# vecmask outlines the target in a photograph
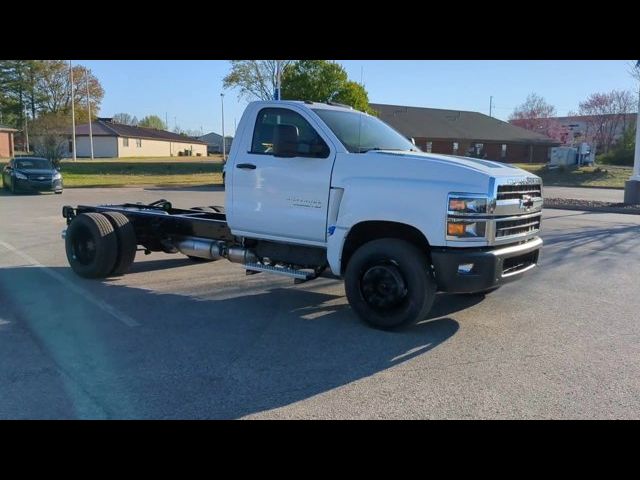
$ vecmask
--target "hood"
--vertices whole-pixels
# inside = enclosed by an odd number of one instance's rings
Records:
[[[465,169],[495,177],[511,177],[516,176],[531,177],[536,178],[535,175],[512,165],[495,161],[459,156],[426,153],[422,152],[375,151],[369,153],[375,155],[382,155],[403,158],[397,158],[398,161],[405,159],[428,161],[445,165],[461,167]]]

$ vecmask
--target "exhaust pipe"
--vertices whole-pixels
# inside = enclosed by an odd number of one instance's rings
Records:
[[[175,247],[182,253],[188,256],[210,259],[218,259],[223,257],[224,248],[225,246],[224,242],[220,242],[190,237],[185,237],[174,243]]]
[[[243,264],[250,263],[255,263],[258,259],[254,252],[243,247],[232,247],[228,248],[225,242],[192,237],[184,237],[172,243],[181,253],[189,256],[210,259],[227,258],[230,262]]]

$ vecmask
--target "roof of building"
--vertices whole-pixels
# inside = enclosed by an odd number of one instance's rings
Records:
[[[617,117],[621,116],[627,121],[633,121],[637,117],[637,113],[626,113],[624,114],[606,114],[594,116],[592,115],[581,115],[567,116],[549,117],[549,119],[555,120],[561,123],[569,122],[582,121],[588,121],[595,118],[608,117]]]
[[[214,132],[209,133],[196,138],[208,144],[213,144],[217,145],[221,143],[222,135],[218,134]],[[224,137],[227,139],[227,143],[229,140],[233,140],[233,137],[227,135],[227,136]]]
[[[13,128],[7,127],[0,125],[0,131],[7,132],[17,132],[18,130]]]
[[[560,143],[544,135],[524,129],[492,117],[476,112],[393,105],[373,104],[369,105],[379,113],[379,118],[387,123],[406,136],[416,138],[420,137],[430,139],[464,140],[494,142],[538,144],[557,144]]]
[[[111,136],[133,138],[139,138],[175,142],[204,144],[207,143],[196,138],[156,129],[122,124],[107,121],[99,118],[98,120],[91,122],[93,136]],[[82,136],[89,135],[89,123],[76,126],[76,136]]]

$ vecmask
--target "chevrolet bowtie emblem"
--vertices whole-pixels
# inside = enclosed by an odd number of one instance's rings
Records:
[[[523,195],[520,201],[520,209],[528,210],[529,209],[533,207],[534,203],[532,197],[529,195]]]

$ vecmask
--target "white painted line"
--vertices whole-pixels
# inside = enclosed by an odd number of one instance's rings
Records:
[[[72,282],[61,274],[42,264],[32,257],[22,252],[13,246],[1,240],[0,245],[28,262],[33,266],[39,267],[43,273],[45,273],[63,285],[68,289],[76,293],[84,300],[88,301],[129,327],[136,327],[140,325],[137,321],[112,306],[97,298],[87,291]]]

